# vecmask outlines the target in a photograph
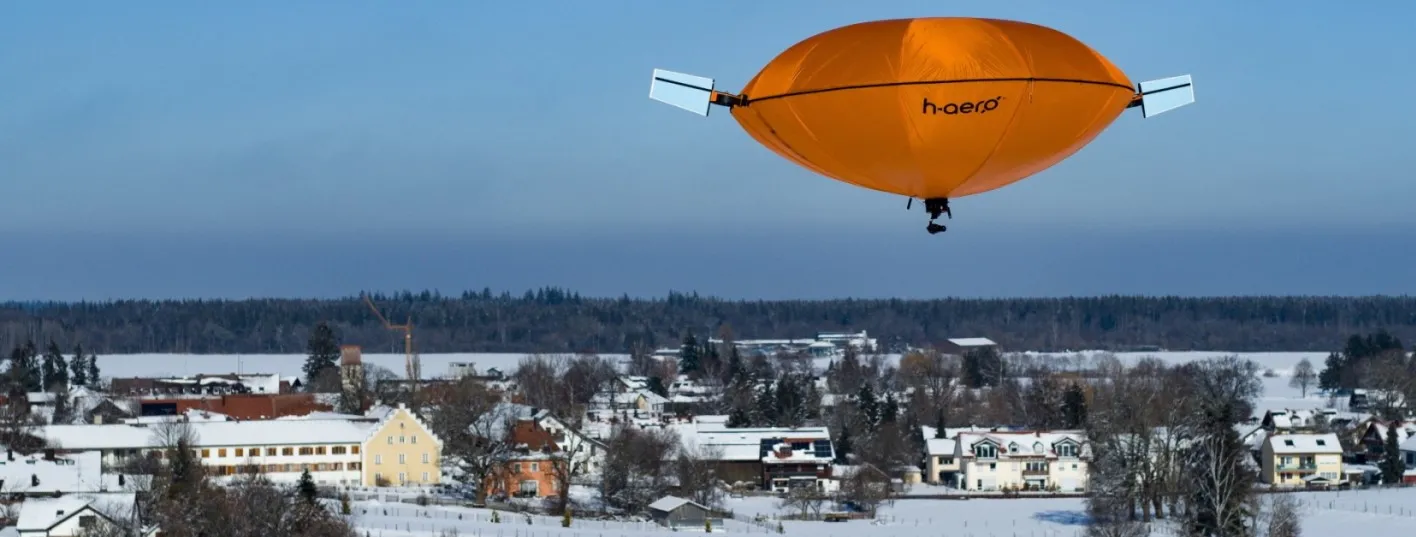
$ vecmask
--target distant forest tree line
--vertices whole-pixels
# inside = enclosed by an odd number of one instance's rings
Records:
[[[1399,339],[1416,340],[1416,297],[1227,297],[1203,298],[1114,296],[1067,298],[971,299],[872,299],[736,301],[675,292],[656,299],[592,298],[559,288],[541,288],[519,296],[485,290],[449,297],[431,291],[370,295],[392,323],[413,322],[418,352],[616,352],[678,346],[687,332],[712,337],[728,332],[738,339],[810,337],[821,331],[869,331],[885,351],[935,345],[950,337],[986,336],[1013,350],[1058,351],[1084,349],[1131,350],[1326,351],[1341,347],[1350,334],[1386,330]],[[328,321],[343,343],[360,344],[369,352],[402,352],[401,335],[384,328],[359,296],[339,299],[125,300],[102,302],[12,302],[0,304],[0,348],[53,340],[67,347],[81,343],[88,351],[103,354],[153,352],[194,353],[303,353],[314,326]]]

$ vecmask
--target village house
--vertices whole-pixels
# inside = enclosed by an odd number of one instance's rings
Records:
[[[828,428],[824,427],[727,428],[724,423],[714,420],[705,420],[676,428],[684,439],[684,444],[716,455],[718,478],[727,483],[774,491],[785,491],[800,487],[811,487],[824,492],[830,492],[832,465],[835,455]]]
[[[357,419],[310,419],[213,421],[169,423],[142,423],[99,425],[54,425],[37,428],[36,432],[60,452],[98,451],[105,469],[119,470],[138,457],[162,458],[167,448],[162,437],[178,426],[192,432],[194,452],[217,478],[260,472],[276,482],[293,482],[307,469],[317,483],[368,486],[431,486],[440,482],[441,441],[419,417],[401,405]]]
[[[100,531],[102,527],[113,524],[112,520],[94,507],[92,500],[85,498],[69,497],[26,500],[21,506],[16,528],[20,537],[74,537]]]
[[[1267,437],[1263,445],[1261,459],[1261,482],[1277,486],[1314,486],[1335,484],[1343,481],[1342,447],[1335,433],[1315,434],[1296,434],[1274,434]]]
[[[1359,441],[1360,458],[1364,462],[1374,464],[1385,459],[1386,439],[1389,431],[1394,428],[1399,446],[1416,434],[1416,424],[1406,423],[1399,421],[1390,422],[1373,419],[1366,422]]]
[[[999,345],[990,339],[985,337],[969,337],[965,338],[951,338],[944,341],[939,347],[940,352],[944,354],[960,356],[972,351],[977,351],[990,348],[997,350]]]
[[[955,456],[960,467],[958,488],[969,490],[1057,490],[1069,492],[1085,490],[1091,453],[1082,431],[1025,432],[1021,430],[1008,432],[961,433],[956,437]]]
[[[1314,432],[1339,414],[1335,409],[1305,409],[1301,410],[1281,409],[1267,411],[1261,421],[1260,428],[1270,433],[1301,433]]]

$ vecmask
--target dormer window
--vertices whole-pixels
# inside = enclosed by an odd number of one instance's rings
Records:
[[[1290,439],[1285,439],[1284,441],[1284,445],[1289,447],[1293,447],[1294,446],[1294,442]]]
[[[1043,454],[1044,448],[1042,442],[1036,442],[1033,446],[1033,450],[1034,454]]]
[[[1059,457],[1078,457],[1078,446],[1072,443],[1063,443],[1056,446],[1056,451]]]
[[[1020,450],[1018,444],[1014,443],[1010,443],[1009,446],[1009,450],[1008,448],[1009,453],[1016,453]]]
[[[976,457],[981,458],[996,458],[997,455],[997,451],[995,446],[991,444],[979,444],[974,446],[973,450]]]
[[[1315,441],[1318,446],[1325,446],[1326,444],[1324,439],[1319,439]]]

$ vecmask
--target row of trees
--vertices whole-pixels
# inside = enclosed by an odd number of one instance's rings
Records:
[[[1085,297],[1042,299],[840,300],[730,301],[677,293],[656,299],[588,298],[560,289],[541,289],[519,297],[482,291],[449,298],[432,292],[374,296],[390,318],[412,317],[422,352],[626,352],[638,345],[650,349],[679,344],[686,326],[712,335],[723,326],[752,337],[807,337],[820,331],[869,331],[889,351],[910,345],[924,347],[951,337],[986,335],[1015,349],[1230,349],[1235,351],[1326,350],[1348,334],[1388,327],[1396,337],[1416,340],[1416,297]],[[139,300],[74,303],[0,303],[0,346],[11,347],[27,340],[67,342],[82,341],[99,353],[299,353],[321,321],[340,332],[349,343],[396,353],[400,344],[356,297],[326,300],[276,299],[175,301]]]

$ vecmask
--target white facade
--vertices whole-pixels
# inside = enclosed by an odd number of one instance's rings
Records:
[[[16,526],[20,537],[74,537],[80,535],[87,528],[95,528],[87,531],[95,531],[99,526],[109,524],[107,519],[92,508],[90,500],[73,498],[56,498],[54,499],[33,499],[26,501],[21,505],[19,519]]]
[[[1014,432],[962,433],[958,435],[955,447],[955,458],[959,465],[959,479],[958,488],[973,491],[992,491],[1010,489],[1056,490],[1063,492],[1072,492],[1085,489],[1087,483],[1089,452],[1083,433],[1070,431],[1051,432]]]

